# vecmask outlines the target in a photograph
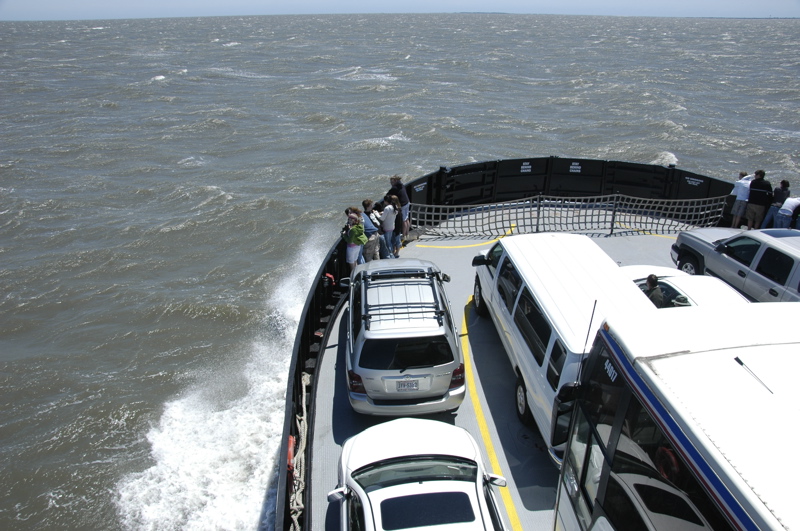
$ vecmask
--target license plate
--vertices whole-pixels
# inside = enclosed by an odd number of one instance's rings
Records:
[[[418,380],[401,380],[397,382],[397,391],[417,391],[419,388],[419,384]]]

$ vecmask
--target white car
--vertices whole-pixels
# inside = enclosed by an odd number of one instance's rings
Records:
[[[339,468],[339,487],[328,494],[328,501],[340,501],[341,530],[373,530],[426,529],[444,525],[449,530],[470,529],[505,530],[494,496],[492,486],[506,487],[506,480],[500,476],[487,473],[482,463],[478,445],[466,430],[443,422],[414,418],[401,418],[373,426],[350,438],[343,445]]]
[[[690,306],[724,306],[748,303],[748,299],[724,282],[717,278],[708,276],[690,275],[678,269],[660,266],[637,265],[621,266],[623,273],[641,288],[643,292],[647,289],[646,280],[650,274],[654,274],[658,277],[663,296],[662,308]]]

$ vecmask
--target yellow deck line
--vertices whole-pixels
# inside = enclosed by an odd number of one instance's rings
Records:
[[[444,246],[430,245],[418,244],[417,247],[425,248],[448,249],[456,249],[463,248],[478,247],[493,243],[500,239],[510,235],[513,231],[517,224],[512,224],[511,229],[507,230],[504,235],[494,239],[474,244],[463,245],[459,246]]]
[[[488,455],[492,473],[507,476],[503,474],[492,442],[490,432],[483,412],[475,382],[466,326],[467,312],[465,308],[462,326],[461,342],[469,393],[484,446]],[[511,529],[518,531],[523,531],[509,488],[500,488],[500,492],[510,523]],[[468,297],[467,308],[471,306],[473,297]]]
[[[492,240],[488,240],[484,242],[474,244],[455,246],[447,246],[425,245],[419,244],[415,247],[427,248],[444,249],[456,249],[463,248],[478,247],[493,243],[499,240],[501,238],[496,238]]]

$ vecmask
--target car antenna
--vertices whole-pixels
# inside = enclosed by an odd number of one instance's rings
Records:
[[[588,345],[592,328],[592,324],[597,304],[597,299],[596,299],[593,306],[592,313],[590,318],[589,325],[587,330],[587,334],[584,347],[584,351],[583,354],[586,354],[586,352]]]
[[[596,310],[597,304],[597,299],[595,299],[592,310],[586,337],[583,354],[585,355],[587,350],[591,332],[592,328],[592,324]],[[578,374],[576,379],[577,383],[582,381],[582,373],[585,363],[581,362],[578,369]],[[585,362],[585,357],[583,359]]]

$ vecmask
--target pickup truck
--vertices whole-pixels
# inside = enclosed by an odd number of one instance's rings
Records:
[[[671,258],[681,271],[691,274],[705,274],[718,277],[739,291],[751,300],[761,302],[800,301],[800,230],[788,229],[769,229],[745,231],[732,228],[708,228],[681,232],[671,250]]]

